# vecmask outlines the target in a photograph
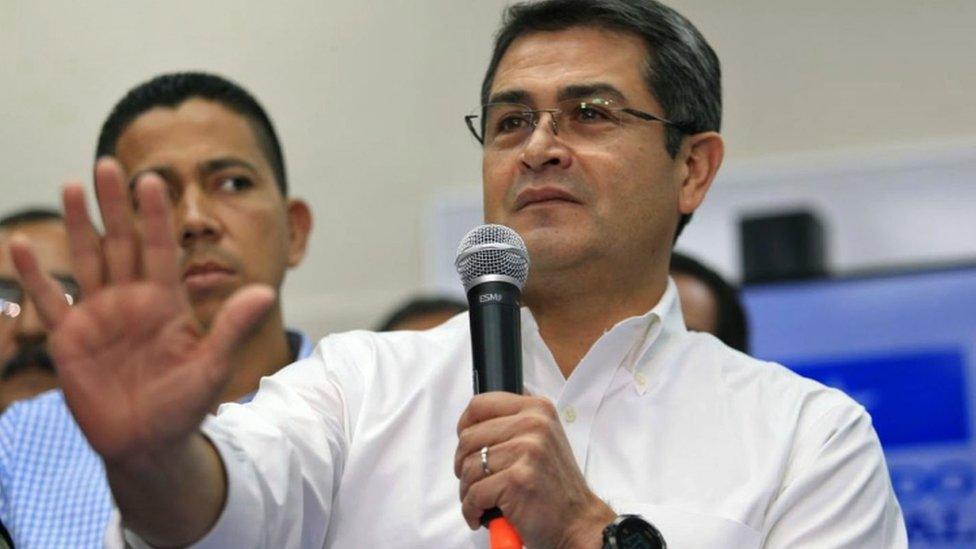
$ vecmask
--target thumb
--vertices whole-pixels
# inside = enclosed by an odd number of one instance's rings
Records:
[[[214,385],[221,385],[231,367],[230,354],[248,338],[275,302],[276,293],[270,286],[254,284],[246,287],[238,291],[227,300],[218,313],[205,340],[206,346],[216,359],[211,362],[218,367],[212,368],[213,376],[212,381]]]

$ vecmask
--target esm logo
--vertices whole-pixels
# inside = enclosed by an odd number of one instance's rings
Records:
[[[502,294],[498,293],[491,293],[487,294],[479,295],[479,302],[482,303],[498,302],[502,302],[503,298]]]

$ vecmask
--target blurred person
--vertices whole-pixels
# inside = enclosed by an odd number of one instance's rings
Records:
[[[498,507],[530,547],[663,547],[662,536],[670,547],[906,547],[905,528],[876,435],[866,411],[842,393],[732,350],[710,335],[687,331],[669,269],[671,248],[685,223],[704,199],[722,160],[720,71],[717,56],[695,27],[677,12],[652,0],[549,0],[508,6],[482,86],[481,109],[466,120],[482,147],[485,220],[511,227],[524,238],[533,265],[523,293],[522,335],[525,394],[487,393],[472,397],[470,332],[465,314],[423,332],[353,332],[324,338],[313,356],[266,379],[256,397],[246,405],[226,404],[216,418],[205,416],[233,362],[229,352],[263,316],[276,295],[268,286],[243,288],[224,304],[209,333],[185,339],[185,308],[176,306],[161,312],[145,305],[173,296],[175,285],[168,260],[177,244],[163,227],[169,208],[162,182],[147,179],[138,188],[142,237],[116,249],[90,247],[83,254],[109,266],[110,278],[73,310],[60,304],[52,280],[37,268],[26,244],[13,247],[17,268],[55,334],[54,357],[68,397],[88,439],[105,460],[129,543],[135,546],[266,547],[485,547],[484,511]],[[123,202],[104,192],[99,198],[110,233],[132,234],[133,214]],[[120,379],[111,394],[137,397],[107,401],[94,382],[107,378]],[[183,344],[149,362],[134,358],[177,341]],[[95,177],[107,191],[117,184],[110,170]],[[144,328],[135,330],[112,320],[119,315]],[[76,208],[68,195],[67,219]],[[163,426],[143,418],[166,417]],[[158,389],[169,378],[180,384]]]
[[[696,259],[680,252],[673,251],[671,257],[670,274],[676,285],[686,326],[689,330],[709,333],[715,336],[728,346],[748,354],[748,325],[745,311],[741,302],[738,289],[727,281],[713,269]]]
[[[9,534],[4,525],[0,521],[0,549],[13,549],[13,544]]]
[[[271,121],[256,100],[243,87],[218,76],[201,73],[178,73],[161,75],[132,89],[117,103],[102,127],[97,146],[96,195],[130,204],[129,191],[148,179],[165,188],[174,206],[164,222],[167,236],[179,244],[168,258],[175,292],[146,306],[161,312],[185,303],[187,337],[208,332],[221,305],[240,288],[257,283],[280,288],[287,270],[301,263],[313,219],[306,203],[289,197],[283,155]],[[101,547],[112,503],[103,463],[89,445],[69,411],[62,392],[55,391],[11,407],[0,419],[0,517],[19,547]],[[213,403],[248,400],[263,377],[310,353],[311,342],[302,334],[284,329],[280,302],[275,300],[267,314],[230,350],[234,369],[215,391]],[[95,233],[81,205],[84,190],[77,183],[64,188],[72,233],[75,265],[82,268],[78,283],[84,293],[96,293],[112,277],[137,275],[119,272],[112,263],[85,270],[96,257],[78,252],[97,245],[110,252],[137,238],[136,227],[124,233],[110,222],[103,238]],[[93,382],[97,397],[123,411],[124,399],[139,398],[136,394],[122,395],[114,389],[123,381],[108,375]],[[114,319],[122,328],[143,330],[139,319],[121,315]],[[62,250],[63,260],[50,268],[59,275],[68,273],[67,250]],[[173,352],[172,348],[151,348],[140,360]],[[177,379],[159,379],[153,390],[168,391]],[[27,239],[44,266],[41,242]],[[102,327],[93,318],[87,330],[96,331]],[[145,242],[147,254],[153,254],[153,242]],[[138,209],[153,207],[136,201],[132,204]],[[65,343],[52,338],[53,348]],[[177,404],[183,395],[171,395]],[[104,348],[115,348],[110,340]]]
[[[377,331],[381,332],[401,330],[426,330],[440,325],[461,312],[467,311],[468,307],[464,302],[455,299],[444,297],[415,297],[405,302],[392,311],[378,327]]]
[[[47,331],[30,300],[25,296],[17,277],[9,252],[9,239],[16,231],[29,239],[37,252],[41,267],[61,282],[66,296],[73,301],[79,297],[77,285],[72,277],[67,234],[61,214],[55,210],[32,208],[14,212],[0,219],[0,413],[15,401],[25,399],[58,386],[57,376],[47,350]]]

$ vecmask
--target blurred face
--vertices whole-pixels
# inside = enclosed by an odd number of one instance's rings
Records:
[[[535,273],[570,268],[590,259],[614,258],[610,265],[647,261],[669,249],[679,213],[679,193],[685,174],[681,164],[670,157],[665,147],[665,126],[624,115],[612,144],[582,139],[570,140],[565,132],[555,133],[550,125],[551,114],[542,114],[537,128],[519,146],[496,149],[486,143],[483,161],[485,220],[513,227],[526,240]],[[662,117],[666,114],[648,90],[642,73],[647,51],[642,41],[634,35],[592,28],[578,27],[556,32],[532,33],[516,39],[503,56],[493,82],[489,102],[514,100],[535,109],[553,108],[568,98],[587,101],[595,96],[612,101],[615,106],[632,108]]]
[[[121,135],[116,146],[116,155],[134,184],[141,175],[154,171],[166,182],[174,208],[176,237],[182,249],[181,263],[184,283],[198,318],[207,327],[224,300],[240,287],[249,283],[263,283],[277,289],[281,285],[286,269],[301,261],[307,228],[295,224],[294,213],[308,213],[303,204],[286,201],[279,191],[270,163],[264,155],[248,120],[217,103],[201,99],[190,99],[175,108],[155,108],[137,117]]]
[[[686,326],[689,330],[708,333],[716,335],[718,324],[718,305],[715,297],[707,285],[697,278],[681,273],[671,273],[676,285]]]
[[[25,223],[9,229],[0,229],[0,285],[3,289],[0,295],[0,338],[0,367],[3,371],[17,364],[17,372],[0,382],[0,409],[5,408],[10,402],[31,396],[57,386],[57,379],[46,356],[47,333],[31,301],[23,296],[9,252],[9,239],[16,232],[28,237],[35,252],[41,268],[67,284],[74,295],[67,236],[64,224],[58,220]]]

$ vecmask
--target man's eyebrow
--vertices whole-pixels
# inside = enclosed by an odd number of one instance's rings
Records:
[[[576,84],[567,86],[559,90],[557,94],[557,101],[572,99],[592,98],[594,96],[601,96],[612,99],[624,100],[625,96],[619,89],[609,83],[595,82],[596,83]],[[501,91],[490,96],[489,103],[519,103],[531,106],[533,102],[529,93],[525,90],[516,89]]]
[[[517,103],[530,105],[531,98],[529,93],[524,90],[514,89],[516,90],[506,90],[495,93],[489,97],[488,103]]]
[[[572,85],[560,89],[557,95],[557,100],[560,101],[571,99],[591,98],[593,96],[601,96],[619,100],[625,99],[624,95],[619,89],[608,83],[597,82],[595,83]]]
[[[211,173],[225,169],[237,167],[245,169],[255,174],[259,173],[257,168],[252,164],[242,159],[234,157],[220,157],[202,162],[199,167],[199,171],[204,174]]]

